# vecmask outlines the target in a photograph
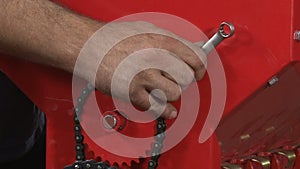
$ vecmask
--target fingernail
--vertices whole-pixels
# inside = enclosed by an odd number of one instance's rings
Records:
[[[177,117],[177,112],[176,111],[172,111],[169,117],[169,119],[172,119]]]

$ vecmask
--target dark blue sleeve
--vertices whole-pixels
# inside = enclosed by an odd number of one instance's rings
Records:
[[[13,160],[21,156],[30,150],[39,136],[45,123],[43,114],[17,87],[5,74],[0,71],[0,163]]]

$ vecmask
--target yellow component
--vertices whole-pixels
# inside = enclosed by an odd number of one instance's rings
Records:
[[[289,168],[293,166],[295,162],[296,158],[296,155],[294,151],[290,150],[280,150],[274,153],[277,153],[275,154],[281,155],[287,158],[288,162],[286,166],[286,168]]]
[[[262,169],[270,169],[271,167],[271,165],[270,160],[262,157],[257,156],[252,158],[251,157],[250,161],[258,163],[261,165]]]

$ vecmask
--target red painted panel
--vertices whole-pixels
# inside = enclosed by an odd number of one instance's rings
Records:
[[[153,0],[145,1],[135,0],[130,2],[121,0],[110,1],[104,0],[92,0],[88,1],[78,0],[60,0],[63,4],[81,13],[100,20],[110,21],[122,16],[134,13],[151,11],[169,13],[186,19],[204,31],[207,35],[211,35],[216,27],[223,21],[231,21],[236,27],[236,34],[229,40],[223,43],[217,48],[225,70],[227,82],[227,98],[224,116],[229,118],[236,108],[247,103],[249,98],[254,92],[259,93],[261,88],[271,77],[280,72],[293,61],[300,60],[299,54],[300,50],[299,42],[292,40],[294,29],[299,29],[299,0],[276,1],[272,0],[258,1],[240,1],[236,0],[222,1],[215,0],[207,1],[182,1],[178,0],[170,1],[163,1]],[[47,169],[54,169],[61,168],[65,165],[74,162],[74,150],[72,118],[73,112],[71,89],[71,75],[58,70],[22,61],[1,56],[0,66],[33,101],[46,113],[47,119]],[[199,84],[202,93],[200,115],[190,133],[183,141],[170,151],[162,155],[160,168],[184,168],[188,167],[219,168],[221,159],[216,134],[203,144],[198,144],[198,137],[210,105],[210,87],[208,74]],[[87,137],[89,156],[104,156],[103,151]],[[287,137],[295,141],[300,137],[287,135],[283,140],[276,137],[276,141],[268,140],[270,147],[284,144]],[[268,108],[272,108],[271,94],[268,99],[263,99],[258,106],[264,105]],[[299,76],[299,68],[295,66],[295,78],[287,79],[292,85]],[[278,91],[282,93],[299,88],[286,86]],[[111,98],[98,94],[99,98],[103,99],[101,103],[108,103]],[[289,103],[279,99],[277,105],[289,106]],[[299,96],[295,92],[295,96],[287,98],[294,102]],[[247,151],[251,145],[247,143],[247,147],[242,147],[239,151]],[[230,136],[230,132],[224,128],[224,135]],[[109,104],[102,109],[110,109],[113,105]],[[268,119],[264,119],[260,123],[269,123]],[[128,161],[128,159],[119,158],[119,160]],[[252,107],[258,110],[261,107]],[[253,124],[249,123],[250,129]],[[243,122],[234,121],[239,124]],[[229,146],[228,150],[234,148]]]

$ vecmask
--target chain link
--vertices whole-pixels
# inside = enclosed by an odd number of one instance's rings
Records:
[[[76,143],[75,147],[76,157],[76,161],[74,164],[64,167],[64,169],[118,169],[118,168],[114,166],[110,166],[108,163],[104,162],[97,162],[94,160],[86,160],[85,152],[84,137],[81,132],[80,117],[82,113],[83,107],[87,99],[91,92],[95,90],[95,88],[89,82],[86,87],[82,90],[81,95],[78,97],[76,106],[74,108],[74,128],[75,134],[74,138]],[[158,118],[157,120],[156,129],[156,133],[154,137],[154,142],[152,146],[151,157],[148,163],[148,169],[156,169],[159,163],[158,162],[163,146],[163,143],[165,138],[166,124],[164,119],[162,118]]]
[[[166,124],[164,119],[162,118],[158,118],[156,127],[157,133],[156,132],[154,139],[155,137],[155,142],[154,142],[151,154],[151,160],[149,160],[148,165],[148,169],[156,169],[158,165],[158,160],[160,156],[162,148],[163,148],[163,144],[165,137]]]

